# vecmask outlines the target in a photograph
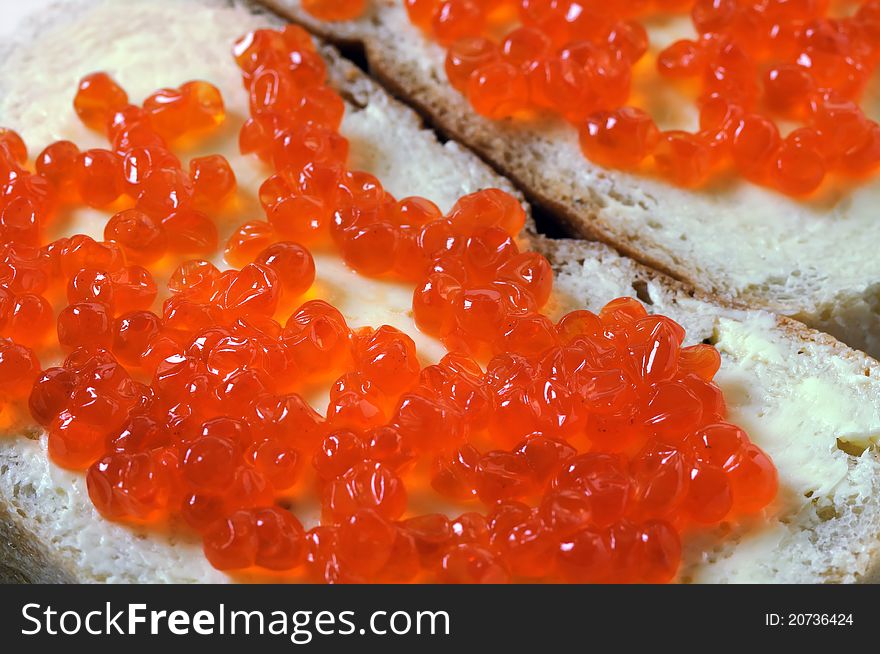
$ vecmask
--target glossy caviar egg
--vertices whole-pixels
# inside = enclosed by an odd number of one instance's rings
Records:
[[[466,91],[470,78],[474,72],[483,66],[498,59],[500,55],[498,48],[492,41],[481,37],[467,37],[455,41],[450,47],[447,56],[445,67],[448,80],[453,87],[462,92]]]
[[[479,66],[469,77],[467,91],[475,111],[481,115],[496,119],[512,116],[527,106],[528,94],[528,85],[524,73],[513,65],[505,61],[490,61]]]
[[[442,42],[450,42],[464,37],[478,35],[483,27],[484,16],[479,4],[473,0],[444,0],[435,7],[432,17],[432,27],[434,35]]]
[[[149,215],[136,209],[129,209],[114,215],[107,223],[104,230],[104,238],[108,241],[116,242],[124,249],[128,258],[134,262],[148,264],[157,260],[163,256],[167,248],[167,236],[161,224]]]
[[[122,180],[119,156],[110,151],[101,149],[93,149],[82,152],[76,159],[75,178],[79,194],[86,203],[92,206],[99,207],[105,206],[115,201],[122,194]]]
[[[289,242],[278,242],[269,246],[256,257],[255,262],[260,263],[274,270],[288,297],[296,297],[301,295],[310,288],[315,278],[315,266],[313,258],[307,249],[295,243]]]
[[[0,393],[7,398],[19,398],[26,397],[33,381],[39,371],[39,362],[33,351],[27,347],[5,338],[0,341],[0,380]]]
[[[105,72],[97,72],[83,78],[80,82],[74,101],[74,109],[82,121],[87,125],[95,129],[103,129],[112,113],[128,104],[128,97],[124,90]]]
[[[69,141],[58,141],[46,147],[38,156],[35,162],[36,171],[54,184],[58,189],[71,185],[75,179],[76,163],[79,152],[79,148],[73,143]]]
[[[21,165],[26,163],[28,156],[27,147],[21,136],[16,132],[7,128],[0,128],[0,147],[2,147],[2,151],[13,163]]]
[[[180,162],[176,156],[165,147],[149,146],[138,146],[130,149],[123,155],[122,168],[124,182],[127,192],[134,197],[138,196],[143,184],[152,171],[164,168],[180,169]]]
[[[257,255],[271,245],[274,239],[274,232],[270,224],[263,221],[252,221],[242,225],[230,237],[226,245],[224,256],[228,263],[232,265],[243,266],[254,260]]]
[[[190,176],[193,186],[193,202],[199,208],[206,210],[214,210],[223,206],[224,202],[234,194],[237,186],[235,174],[225,157],[217,154],[191,159],[190,164]]]
[[[641,110],[629,106],[616,111],[598,113],[589,117],[581,132],[581,145],[588,157],[597,162],[613,167],[632,168],[638,166],[647,155],[653,151],[659,136],[658,131],[651,118]]]

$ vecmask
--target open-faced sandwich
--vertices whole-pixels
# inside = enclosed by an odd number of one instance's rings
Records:
[[[880,80],[874,71],[880,52],[880,5],[876,1],[664,0],[607,3],[596,0],[376,0],[346,3],[294,0],[269,0],[265,3],[339,43],[363,43],[373,73],[431,118],[432,123],[482,156],[521,188],[528,199],[546,208],[573,233],[608,243],[619,251],[713,295],[794,317],[876,357],[880,353],[879,264],[877,257],[880,145]],[[330,15],[324,5],[347,8]]]
[[[121,582],[280,581],[854,582],[877,574],[880,530],[880,365],[868,356],[765,308],[737,307],[646,267],[600,243],[540,237],[515,187],[454,141],[441,142],[418,118],[332,49],[251,3],[204,0],[68,2],[33,18],[6,44],[0,80],[0,240],[0,389],[3,399],[0,451],[0,575],[16,580]],[[472,115],[420,53],[421,84],[433,84],[457,123],[497,129]],[[732,265],[744,240],[728,229],[714,229],[722,250],[701,260],[714,271]],[[579,181],[576,189],[630,206],[632,221],[655,215],[662,235],[669,215]],[[428,38],[402,22],[384,41],[437,54]],[[340,25],[384,27],[404,10],[377,3],[371,19]],[[598,174],[573,154],[559,154],[587,175],[654,188],[638,177]],[[524,156],[516,162],[542,176],[565,167]],[[688,235],[709,221],[680,219]],[[493,136],[501,152],[517,142]],[[671,204],[682,190],[656,194]],[[825,230],[829,252],[838,237]]]

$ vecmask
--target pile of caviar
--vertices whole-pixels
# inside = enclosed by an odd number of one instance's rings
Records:
[[[446,71],[450,84],[467,97],[476,113],[495,119],[525,119],[544,112],[560,116],[578,128],[583,155],[602,166],[652,173],[682,187],[701,187],[723,177],[736,176],[792,196],[810,196],[828,180],[851,183],[873,173],[880,165],[880,126],[865,115],[858,102],[880,59],[880,0],[863,1],[847,16],[837,0],[641,0],[632,3],[591,0],[403,0],[411,20],[447,48]],[[699,128],[692,132],[677,130],[661,131],[631,93],[632,78],[653,65],[655,75],[692,97],[699,111]],[[689,12],[698,38],[675,41],[647,63],[649,41],[644,20]]]
[[[159,91],[137,107],[105,73],[83,79],[73,105],[85,124],[105,130],[113,149],[80,151],[70,142],[54,143],[38,155],[31,173],[22,139],[9,130],[2,133],[0,380],[2,398],[22,404],[47,432],[49,457],[60,467],[85,471],[90,500],[105,519],[131,524],[183,524],[202,538],[207,559],[218,569],[329,582],[500,582],[525,579],[578,582],[664,582],[674,579],[681,560],[681,535],[761,511],[776,495],[774,465],[741,429],[725,421],[725,400],[712,380],[721,363],[711,345],[683,346],[683,327],[626,297],[612,301],[597,314],[578,310],[554,322],[541,312],[552,291],[552,270],[542,255],[520,251],[514,239],[526,219],[515,197],[491,188],[462,197],[446,215],[424,197],[393,198],[373,176],[346,168],[348,141],[338,132],[345,104],[325,82],[324,62],[302,29],[248,33],[233,48],[250,101],[250,116],[240,130],[240,149],[266,161],[273,171],[258,192],[267,218],[240,225],[225,245],[226,271],[210,261],[218,246],[216,214],[237,193],[234,173],[220,155],[193,159],[186,171],[174,153],[225,119],[218,89],[202,81]],[[435,365],[422,365],[410,336],[390,326],[353,328],[336,308],[319,299],[302,300],[315,281],[314,250],[337,252],[357,272],[413,285],[413,313],[418,329],[443,341],[449,352]],[[59,206],[81,203],[111,211],[102,243],[82,235],[46,241]],[[331,398],[322,416],[304,398],[329,385]],[[61,347],[62,365],[42,368],[36,356]],[[320,524],[307,531],[296,516],[319,506]],[[430,505],[459,507],[455,513],[423,513]]]

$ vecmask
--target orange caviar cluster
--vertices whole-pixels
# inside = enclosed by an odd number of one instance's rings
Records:
[[[831,0],[719,0],[603,2],[592,0],[403,0],[411,20],[448,48],[446,71],[450,84],[465,95],[477,113],[497,120],[546,112],[561,116],[579,129],[582,152],[592,161],[610,168],[647,170],[683,187],[699,187],[727,173],[793,196],[810,195],[830,176],[859,179],[880,167],[880,125],[866,117],[858,101],[880,58],[880,0],[863,1],[853,15],[838,17]],[[629,104],[633,71],[650,46],[643,20],[655,15],[689,12],[698,38],[673,42],[656,56],[656,72],[661,78],[693,95],[699,110],[699,128],[695,131],[660,131],[649,113]],[[798,127],[783,137],[778,123],[793,120]]]
[[[4,258],[0,308],[0,351],[0,396],[23,403],[48,433],[49,455],[56,464],[85,472],[89,494],[97,510],[108,520],[138,524],[181,520],[201,536],[208,561],[221,570],[273,571],[325,582],[393,581],[494,582],[527,579],[581,582],[664,582],[674,578],[681,559],[681,534],[760,511],[775,497],[777,481],[774,465],[742,430],[726,421],[723,394],[712,381],[721,361],[709,345],[684,346],[683,328],[628,297],[612,301],[597,314],[578,310],[554,322],[541,312],[552,291],[552,270],[542,255],[520,251],[514,240],[526,217],[516,198],[493,188],[466,195],[446,214],[424,198],[394,199],[373,176],[346,168],[347,142],[338,132],[345,104],[325,82],[323,63],[304,31],[253,31],[234,46],[252,107],[240,135],[241,151],[259,156],[275,169],[259,190],[267,220],[244,223],[226,244],[227,271],[208,261],[218,244],[210,213],[235,191],[234,175],[222,156],[195,159],[185,173],[167,144],[191,138],[223,119],[220,96],[202,81],[160,94],[182,104],[174,121],[153,117],[159,103],[133,107],[115,82],[98,73],[83,80],[74,105],[88,125],[106,124],[114,149],[80,152],[70,142],[50,145],[27,173],[25,144],[12,132],[4,131],[0,162],[8,174],[2,202]],[[310,248],[334,249],[360,274],[408,281],[414,286],[413,313],[419,329],[442,340],[450,352],[436,365],[422,366],[412,338],[391,326],[352,329],[338,310],[322,300],[302,301],[317,274]],[[42,369],[33,351],[46,343],[14,327],[21,298],[46,296],[62,306],[54,321],[64,363]],[[80,234],[47,243],[44,234],[57,202],[114,205],[101,243]],[[458,517],[412,512],[410,496],[461,506]],[[22,230],[5,212],[20,197],[34,207],[34,228]],[[321,524],[307,531],[286,506],[320,505]],[[330,384],[330,400],[322,416],[303,397]],[[162,297],[151,272],[169,267],[173,269]],[[36,301],[46,326],[53,323],[51,303]]]

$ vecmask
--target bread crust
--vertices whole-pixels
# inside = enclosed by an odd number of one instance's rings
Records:
[[[10,506],[0,503],[0,584],[17,583],[78,583],[77,575],[62,562],[54,557],[44,543],[26,529],[26,521],[23,516],[11,515]]]

